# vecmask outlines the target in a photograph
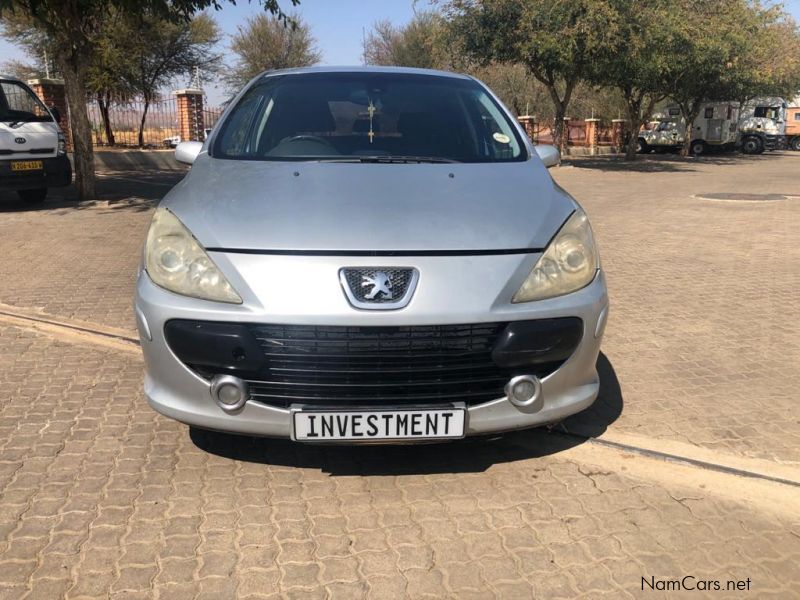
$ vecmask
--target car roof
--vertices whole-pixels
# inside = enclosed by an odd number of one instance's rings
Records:
[[[390,66],[317,66],[313,67],[292,68],[269,71],[264,72],[261,76],[265,78],[277,75],[313,73],[380,73],[411,74],[455,78],[453,79],[472,80],[473,78],[467,75],[448,71],[429,69]]]

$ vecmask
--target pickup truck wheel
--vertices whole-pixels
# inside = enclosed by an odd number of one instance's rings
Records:
[[[695,141],[691,143],[690,151],[691,149],[691,154],[695,156],[699,156],[705,153],[706,149],[706,144],[702,141]]]
[[[754,136],[750,136],[745,138],[742,142],[742,152],[745,154],[761,154],[764,150],[763,144],[759,138]]]
[[[650,148],[646,141],[642,138],[637,138],[637,154],[646,154],[650,152]]]
[[[48,192],[47,188],[18,190],[18,194],[21,200],[30,204],[40,204],[44,202]]]
[[[799,151],[800,151],[800,136],[796,137],[794,137],[790,142],[790,146],[792,150]]]

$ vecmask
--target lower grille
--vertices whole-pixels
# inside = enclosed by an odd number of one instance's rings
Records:
[[[252,401],[286,409],[292,404],[307,404],[324,407],[399,405],[429,405],[459,402],[474,405],[503,397],[505,384],[514,375],[533,374],[543,377],[553,372],[570,356],[579,343],[582,332],[582,322],[577,317],[508,323],[385,327],[240,324],[174,320],[167,323],[165,331],[169,345],[180,359],[205,378],[221,373],[233,374],[249,382]]]
[[[287,408],[292,403],[306,403],[323,406],[401,404],[434,404],[440,402],[462,401],[468,404],[477,404],[501,397],[509,375],[492,362],[491,353],[498,336],[505,327],[505,323],[468,325],[389,327],[252,326],[251,330],[261,345],[267,358],[269,380],[249,380],[253,400]]]

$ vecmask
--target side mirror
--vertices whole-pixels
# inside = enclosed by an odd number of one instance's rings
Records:
[[[546,168],[550,168],[559,165],[561,160],[560,152],[556,147],[549,145],[536,145],[535,148],[536,152]]]
[[[61,119],[61,114],[59,110],[59,109],[54,106],[50,106],[49,110],[54,120],[58,123],[60,123]]]
[[[195,161],[201,150],[203,145],[201,142],[195,141],[189,141],[185,142],[182,142],[178,144],[175,150],[175,157],[178,162],[190,165]]]

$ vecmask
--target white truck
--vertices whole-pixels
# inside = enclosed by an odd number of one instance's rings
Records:
[[[736,147],[739,141],[738,131],[739,111],[739,102],[710,102],[701,106],[700,112],[694,123],[691,140],[691,152],[696,155],[702,154],[712,147],[728,150]],[[678,107],[673,106],[667,108],[665,113],[660,117],[658,125],[649,130],[641,131],[638,137],[638,152],[643,153],[680,149],[685,139],[685,122]]]
[[[71,165],[67,155],[65,138],[58,124],[60,116],[55,108],[47,108],[26,84],[16,78],[0,76],[0,190],[15,190],[23,201],[31,203],[43,203],[49,187],[62,187],[70,184],[72,175]]]
[[[760,154],[765,151],[785,148],[794,140],[789,140],[786,133],[787,103],[781,98],[755,98],[741,106],[738,102],[712,102],[703,105],[693,127],[691,149],[693,154],[698,155],[713,147],[729,150],[736,148],[747,154]],[[663,151],[680,148],[685,138],[685,124],[678,107],[669,107],[656,126],[639,133],[638,152]]]

